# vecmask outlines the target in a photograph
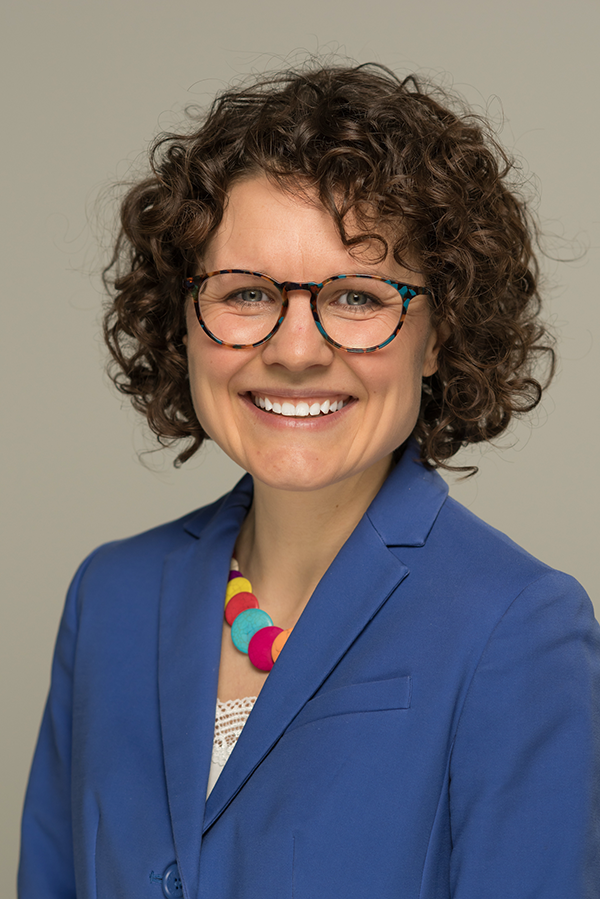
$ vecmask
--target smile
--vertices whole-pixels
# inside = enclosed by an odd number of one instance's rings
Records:
[[[266,396],[262,396],[251,394],[252,400],[255,405],[267,412],[290,417],[300,417],[328,415],[339,411],[351,400],[349,396],[335,401],[326,400],[322,402],[315,400],[306,401],[304,400],[294,403],[288,400],[282,401],[272,400]]]

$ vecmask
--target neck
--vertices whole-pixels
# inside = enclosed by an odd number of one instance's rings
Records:
[[[236,556],[241,570],[251,581],[262,608],[269,612],[279,627],[293,627],[322,576],[354,529],[382,485],[390,469],[392,459],[388,457],[366,471],[350,479],[317,491],[290,491],[277,489],[255,479],[253,504],[241,530],[236,546]]]

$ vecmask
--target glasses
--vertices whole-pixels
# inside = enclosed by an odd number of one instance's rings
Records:
[[[410,300],[419,295],[432,295],[428,288],[406,284],[374,275],[359,274],[334,276],[322,282],[278,282],[262,273],[234,269],[217,271],[184,279],[184,288],[192,297],[198,321],[207,335],[219,344],[236,349],[259,347],[277,333],[287,313],[289,292],[299,290],[309,292],[312,315],[319,332],[334,347],[353,353],[369,353],[385,347],[396,337],[405,319]]]

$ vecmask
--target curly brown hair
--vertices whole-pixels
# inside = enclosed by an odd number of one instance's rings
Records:
[[[435,86],[424,86],[414,75],[401,80],[383,66],[371,64],[350,67],[313,65],[268,76],[220,94],[189,133],[161,135],[150,151],[151,174],[128,189],[121,206],[121,228],[104,281],[113,299],[105,314],[104,333],[113,361],[110,377],[144,415],[162,445],[187,437],[188,443],[176,459],[179,464],[191,457],[206,438],[193,408],[188,378],[182,279],[195,272],[209,240],[219,226],[233,181],[261,171],[288,189],[312,188],[334,220],[343,243],[351,249],[367,239],[380,241],[384,257],[389,245],[380,232],[397,235],[390,249],[398,263],[411,268],[404,255],[410,247],[432,293],[432,321],[448,335],[440,352],[438,372],[424,380],[420,413],[414,433],[425,465],[474,472],[476,466],[450,466],[447,461],[463,446],[495,438],[506,429],[513,416],[534,409],[555,368],[551,337],[539,319],[538,266],[533,249],[537,228],[514,182],[515,165],[495,139],[487,123]],[[533,374],[540,357],[547,362],[543,386]]]

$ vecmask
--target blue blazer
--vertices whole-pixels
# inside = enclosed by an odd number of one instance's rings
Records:
[[[211,797],[205,798],[212,746],[224,594],[232,549],[252,497],[252,479],[247,475],[226,498],[181,520],[96,550],[79,569],[69,592],[57,642],[50,693],[31,774],[24,813],[20,899],[286,899],[597,899],[600,895],[600,633],[588,598],[576,581],[545,566],[448,497],[443,479],[419,465],[410,447],[319,584],[268,679]]]

